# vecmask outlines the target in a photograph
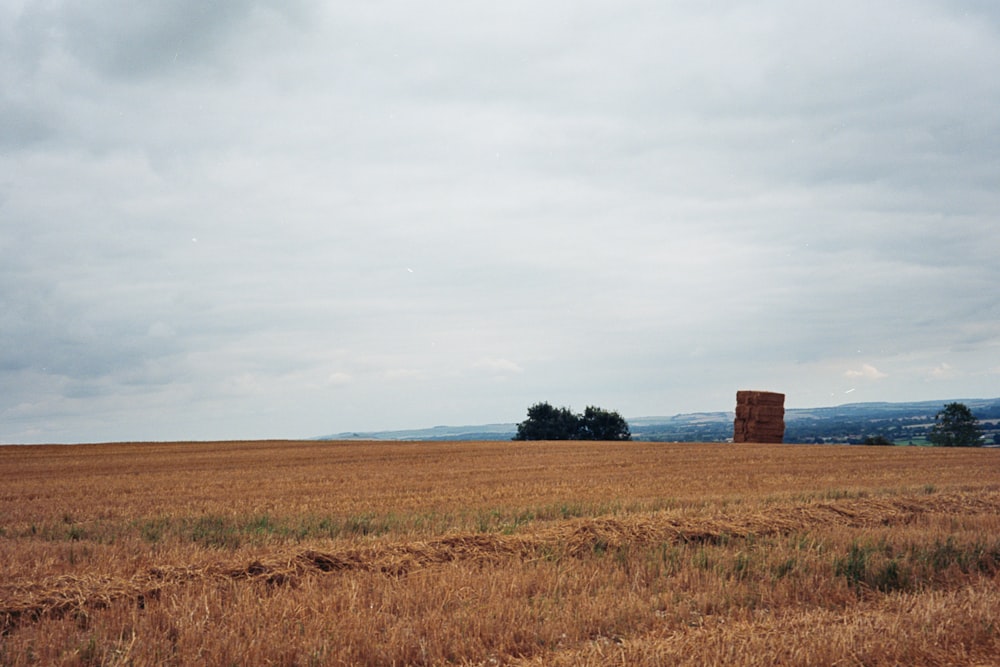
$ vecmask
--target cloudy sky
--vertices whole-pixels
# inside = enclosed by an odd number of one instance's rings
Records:
[[[580,411],[591,403],[634,417],[733,408],[738,388],[783,391],[788,406],[1000,396],[1000,5],[988,0],[754,1],[365,2],[130,0],[5,0],[0,15],[0,443],[317,436],[344,431],[521,421],[529,405],[542,399]]]

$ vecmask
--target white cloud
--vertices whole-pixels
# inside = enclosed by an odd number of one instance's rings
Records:
[[[937,380],[950,379],[954,377],[957,373],[956,369],[951,366],[950,364],[942,362],[928,371],[927,375],[932,379]]]
[[[391,381],[413,380],[418,379],[424,375],[424,372],[418,369],[410,368],[394,368],[383,371],[382,375],[383,379]]]
[[[0,438],[158,439],[162,425],[184,424],[188,435],[248,437],[374,428],[514,418],[533,400],[613,406],[627,415],[731,408],[732,394],[747,382],[779,387],[803,407],[842,396],[846,377],[864,400],[937,399],[926,391],[995,394],[995,376],[955,370],[996,367],[1000,230],[1000,164],[1000,19],[990,3],[841,3],[826,5],[770,0],[751,9],[729,3],[446,3],[431,9],[393,0],[375,4],[255,3],[204,8],[194,1],[132,5],[105,0],[92,3],[0,3],[0,122]]]
[[[333,372],[327,378],[327,383],[331,385],[343,385],[350,384],[354,379],[351,374],[343,372]]]
[[[860,378],[872,380],[878,380],[888,377],[887,374],[879,370],[874,366],[870,364],[864,364],[858,369],[852,369],[845,372],[843,376],[850,378]]]
[[[493,374],[501,375],[512,374],[520,374],[524,372],[524,369],[516,363],[507,359],[487,357],[478,360],[472,364],[473,369],[484,371]]]
[[[157,321],[150,325],[147,335],[154,338],[170,338],[176,336],[176,331],[169,325],[161,321]]]

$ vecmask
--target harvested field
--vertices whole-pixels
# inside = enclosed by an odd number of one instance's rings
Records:
[[[1000,451],[737,444],[585,443],[412,443],[226,442],[0,448],[0,665],[248,664],[309,665],[381,664],[658,665],[999,664],[1000,643]]]

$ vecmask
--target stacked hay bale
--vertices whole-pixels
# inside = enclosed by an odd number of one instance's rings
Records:
[[[772,392],[742,390],[737,392],[736,416],[734,422],[734,442],[782,443],[785,428],[784,417],[784,394]]]

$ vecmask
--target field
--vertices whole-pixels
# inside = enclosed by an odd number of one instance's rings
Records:
[[[1000,665],[1000,450],[894,447],[564,442],[390,443],[281,441],[0,447],[0,665],[31,665]]]

